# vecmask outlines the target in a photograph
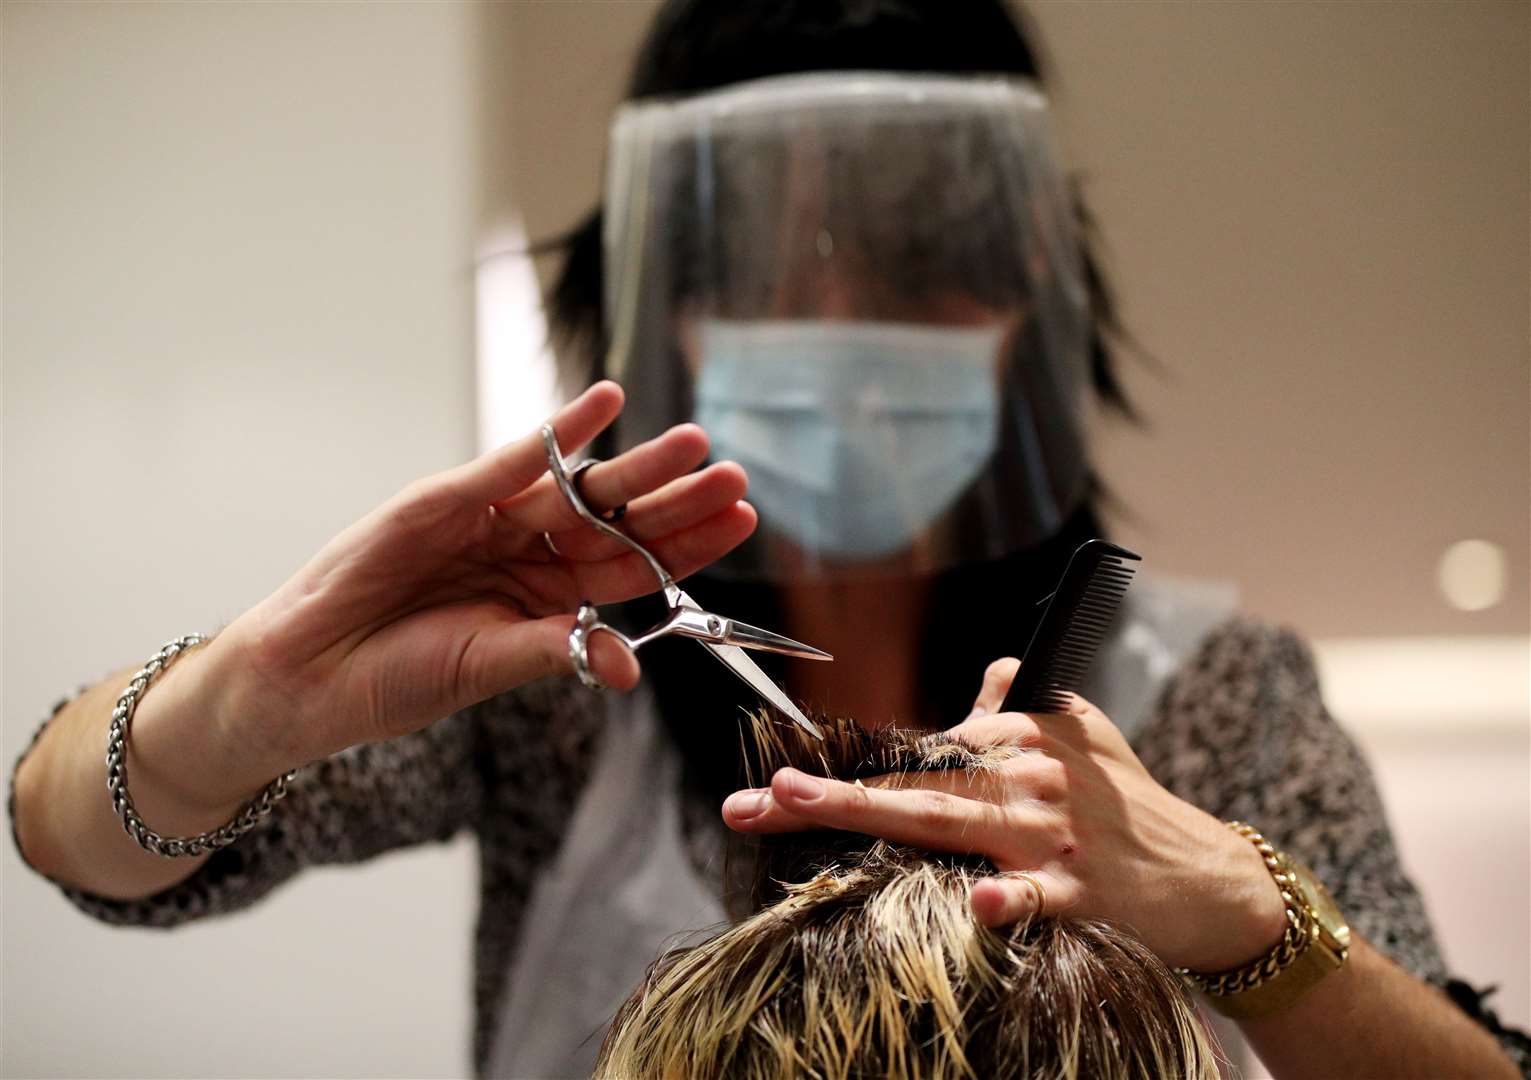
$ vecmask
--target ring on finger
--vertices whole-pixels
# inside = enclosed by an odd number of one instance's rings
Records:
[[[1032,873],[1025,871],[1004,871],[1000,876],[1021,881],[1027,885],[1034,901],[1033,916],[1040,916],[1044,913],[1046,906],[1046,892],[1041,882]]]
[[[595,465],[600,463],[598,459],[591,459],[583,462],[574,468],[572,472],[572,482],[575,490],[589,509],[604,521],[614,523],[621,520],[625,515],[628,505],[625,501],[617,506],[605,511],[596,510],[591,504],[583,488],[583,478],[586,471]]]

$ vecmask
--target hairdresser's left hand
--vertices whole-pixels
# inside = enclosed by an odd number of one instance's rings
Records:
[[[1212,816],[1173,795],[1150,776],[1115,725],[1097,708],[1077,696],[1065,715],[995,713],[1019,666],[1013,658],[991,664],[971,714],[949,732],[972,745],[1014,745],[1019,753],[988,772],[941,771],[875,778],[861,785],[812,777],[791,768],[777,771],[769,789],[735,793],[724,805],[724,818],[735,831],[757,833],[836,827],[930,849],[984,854],[1000,871],[1029,871],[1044,888],[1047,914],[1108,919],[1129,927],[1168,964],[1210,972],[1233,968],[1267,951],[1285,932],[1284,904],[1255,848]],[[970,899],[978,920],[1000,927],[1036,913],[1034,892],[1022,880],[998,875],[976,883]]]

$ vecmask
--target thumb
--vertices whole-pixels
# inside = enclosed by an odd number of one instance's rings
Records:
[[[483,632],[475,642],[477,663],[467,668],[471,673],[467,681],[479,700],[544,677],[572,674],[573,666],[567,639],[575,623],[573,615],[559,615],[515,624]],[[604,684],[618,690],[631,690],[637,683],[641,670],[635,655],[612,634],[598,631],[590,636],[588,651],[591,669]]]
[[[1006,695],[1020,667],[1020,661],[1013,657],[1005,657],[992,662],[986,669],[980,690],[968,715],[967,720],[999,711]]]

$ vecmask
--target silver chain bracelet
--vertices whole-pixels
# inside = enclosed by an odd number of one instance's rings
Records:
[[[289,771],[271,782],[229,822],[215,829],[190,837],[165,838],[149,828],[136,811],[128,787],[126,741],[139,700],[145,691],[181,653],[209,639],[202,635],[190,634],[166,643],[134,676],[113,709],[106,755],[107,785],[113,806],[128,834],[145,850],[166,857],[194,856],[226,847],[255,826],[286,793],[288,783],[296,776],[296,770]]]

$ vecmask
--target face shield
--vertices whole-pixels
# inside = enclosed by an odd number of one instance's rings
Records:
[[[869,73],[817,73],[764,79],[682,99],[633,102],[619,110],[612,127],[603,235],[607,371],[628,393],[615,441],[622,450],[687,419],[702,423],[713,439],[713,457],[744,464],[762,525],[754,537],[709,572],[764,581],[934,572],[1028,548],[1056,531],[1085,494],[1087,474],[1081,416],[1088,371],[1089,320],[1073,218],[1041,95],[1024,81]]]

